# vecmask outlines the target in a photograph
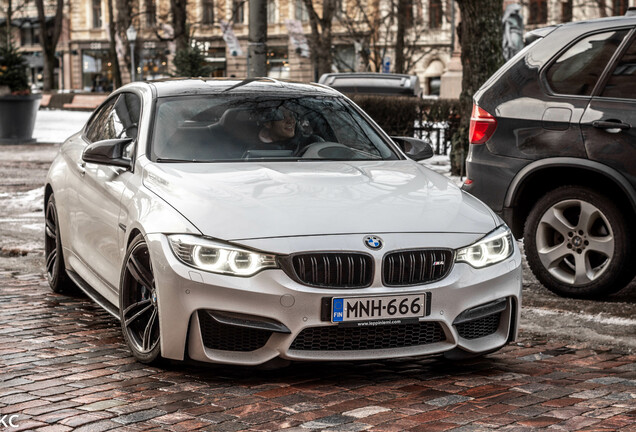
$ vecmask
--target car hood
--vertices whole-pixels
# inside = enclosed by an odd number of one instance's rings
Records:
[[[377,161],[331,162],[293,162],[188,164],[150,163],[144,167],[144,185],[177,210],[205,235],[230,241],[262,238],[355,233],[371,234],[408,232],[417,233],[443,232],[486,233],[495,228],[498,223],[493,214],[483,203],[463,192],[444,177],[412,161]]]

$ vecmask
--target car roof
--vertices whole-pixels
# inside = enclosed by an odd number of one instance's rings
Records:
[[[340,93],[324,85],[313,83],[305,83],[286,81],[269,78],[249,78],[245,79],[229,78],[172,78],[146,82],[155,89],[156,97],[164,97],[205,94],[232,93],[276,94],[282,96],[292,95],[297,96],[301,95],[312,96],[341,96]]]
[[[582,32],[586,32],[591,30],[602,29],[609,27],[620,26],[625,26],[636,25],[636,15],[628,15],[626,16],[615,16],[579,21],[568,22],[551,26],[541,27],[528,32],[529,33],[540,32],[544,29],[546,30],[559,28],[565,30],[579,30]]]

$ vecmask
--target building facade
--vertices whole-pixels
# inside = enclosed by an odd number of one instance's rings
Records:
[[[114,3],[114,21],[117,14],[117,0],[70,0],[66,7],[63,32],[58,47],[58,89],[92,92],[107,92],[113,89],[114,59],[111,54],[109,31],[109,2]],[[461,68],[457,69],[459,50],[454,29],[461,18],[454,0],[414,0],[407,14],[411,67],[410,72],[419,76],[426,96],[458,97],[461,84]],[[333,43],[333,71],[393,71],[396,18],[389,12],[391,0],[339,0],[332,25]],[[227,77],[244,77],[247,73],[247,62],[249,2],[245,0],[188,0],[187,19],[191,42],[201,48],[212,71],[210,76]],[[130,42],[119,33],[114,42],[124,83],[130,81],[133,71],[136,80],[149,80],[173,76],[172,61],[175,54],[175,43],[171,41],[170,0],[132,0],[132,15],[130,19],[138,35],[133,47],[135,66],[131,72]],[[308,12],[302,0],[267,0],[268,39],[267,72],[270,77],[312,82],[316,77],[302,37],[308,38],[311,32]],[[526,30],[547,25],[613,15],[623,15],[628,7],[636,5],[636,0],[524,0],[521,5]],[[37,31],[37,15],[32,4],[13,14],[13,36],[28,54],[34,85],[40,79],[42,63]],[[7,0],[0,0],[0,5],[6,6]],[[505,0],[504,7],[515,2]],[[315,8],[320,12],[320,3]]]

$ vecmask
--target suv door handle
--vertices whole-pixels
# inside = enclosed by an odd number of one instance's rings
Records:
[[[606,130],[606,132],[611,133],[618,133],[624,130],[630,129],[632,125],[619,121],[595,121],[592,123],[593,127]]]

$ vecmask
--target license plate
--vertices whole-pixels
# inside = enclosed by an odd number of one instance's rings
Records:
[[[425,294],[419,294],[415,295],[378,297],[332,298],[332,308],[331,321],[335,323],[375,319],[398,318],[409,318],[425,316]]]

